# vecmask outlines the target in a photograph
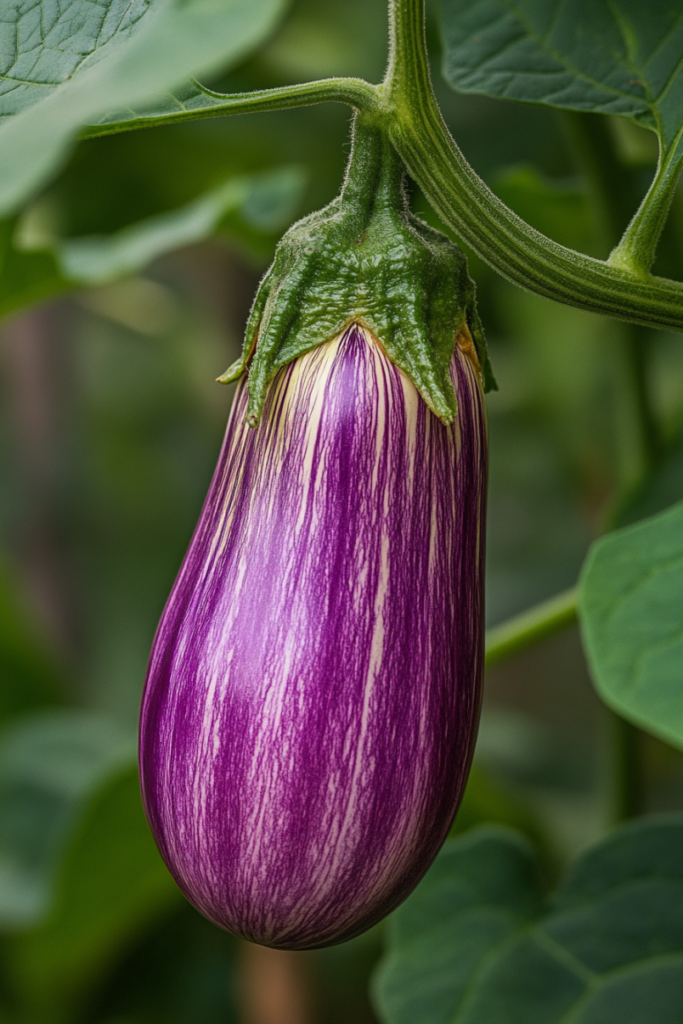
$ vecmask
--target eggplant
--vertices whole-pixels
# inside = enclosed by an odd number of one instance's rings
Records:
[[[487,444],[486,417],[480,369],[466,326],[460,333],[448,368],[458,410],[450,424],[435,416],[409,376],[388,358],[381,340],[359,321],[278,369],[265,394],[258,430],[247,424],[248,381],[241,377],[218,463],[196,530],[156,632],[144,691],[140,732],[140,771],[145,810],[162,856],[182,892],[201,913],[221,927],[260,944],[300,950],[337,943],[364,931],[397,906],[421,879],[449,831],[465,785],[476,735],[483,669],[483,587]]]

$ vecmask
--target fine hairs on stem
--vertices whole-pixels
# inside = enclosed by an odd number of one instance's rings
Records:
[[[609,260],[594,259],[554,242],[527,224],[494,195],[468,163],[444,123],[431,86],[425,41],[424,0],[390,0],[390,57],[386,77],[379,86],[356,78],[335,78],[249,93],[223,94],[198,86],[207,98],[207,106],[84,128],[83,138],[202,118],[284,109],[327,102],[342,102],[372,118],[389,136],[406,167],[442,221],[500,275],[522,287],[556,301],[645,326],[683,330],[683,283],[653,276],[649,272],[680,166],[671,153],[663,153],[653,184]]]

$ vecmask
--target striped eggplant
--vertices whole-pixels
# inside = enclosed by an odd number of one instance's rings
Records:
[[[483,662],[482,612],[487,445],[481,355],[467,324],[475,325],[467,297],[451,326],[446,378],[405,371],[420,359],[416,348],[395,358],[402,322],[394,317],[388,338],[370,328],[382,316],[364,303],[368,280],[354,250],[346,253],[357,291],[338,298],[341,328],[331,336],[329,308],[317,344],[297,353],[295,341],[306,331],[300,315],[318,281],[309,257],[321,235],[312,232],[303,273],[297,259],[300,233],[281,260],[282,275],[264,279],[265,298],[256,300],[242,368],[253,358],[249,375],[240,379],[217,468],[199,522],[155,636],[143,700],[140,737],[141,782],[146,813],[163,858],[186,897],[214,923],[253,941],[282,948],[309,948],[344,941],[376,923],[409,893],[429,866],[449,830],[467,778],[478,718]],[[299,287],[298,319],[279,315],[292,276]],[[376,187],[363,238],[371,242],[378,218],[387,217]],[[404,211],[402,227],[410,246],[427,245]],[[443,260],[444,239],[435,259],[442,272],[461,274],[460,253],[452,266]],[[340,205],[325,214],[339,242]],[[253,367],[265,347],[271,361]],[[407,277],[401,302],[412,289]]]
[[[468,356],[457,347],[451,365],[460,414],[451,427],[441,423],[368,332],[356,326],[280,370],[268,393],[260,428],[253,432],[245,422],[247,388],[239,385],[218,466],[202,515],[154,641],[141,725],[142,779],[147,815],[166,863],[188,899],[213,922],[252,940],[279,947],[302,948],[340,941],[372,925],[400,902],[423,875],[448,832],[466,779],[478,713],[482,664],[482,587],[486,452],[485,418],[479,377]]]

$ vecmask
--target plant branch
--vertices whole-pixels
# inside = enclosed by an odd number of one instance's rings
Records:
[[[384,89],[394,115],[387,118],[387,129],[408,170],[442,220],[501,275],[520,286],[565,303],[637,323],[683,330],[683,283],[635,274],[615,264],[593,259],[562,246],[543,236],[508,209],[488,188],[469,165],[446,128],[429,81],[424,30],[424,0],[391,0],[392,57]]]
[[[516,616],[487,632],[486,642],[485,665],[489,667],[531,646],[558,631],[574,623],[577,617],[577,591],[574,587]]]
[[[668,215],[683,158],[679,156],[675,159],[672,151],[665,153],[661,152],[656,175],[639,208],[626,229],[621,239],[609,257],[609,263],[648,278],[650,270],[655,258],[658,242]]]
[[[313,105],[326,102],[341,102],[361,111],[370,112],[378,107],[378,89],[361,79],[353,78],[332,78],[307,83],[250,92],[227,94],[217,93],[195,82],[196,87],[209,99],[214,101],[213,105],[198,108],[188,107],[169,113],[144,115],[134,118],[97,125],[87,126],[81,133],[81,138],[89,138],[120,133],[138,129],[180,123],[196,119],[268,111]]]
[[[389,136],[406,167],[442,220],[501,275],[521,287],[561,302],[639,324],[683,330],[683,283],[633,272],[627,258],[622,266],[617,255],[612,262],[594,259],[557,244],[524,222],[493,194],[466,161],[444,123],[431,87],[424,31],[424,0],[390,0],[390,58],[386,79],[377,87],[357,78],[338,78],[255,92],[221,95],[201,87],[211,105],[187,106],[173,112],[148,115],[86,127],[81,136],[92,137],[216,116],[274,110],[332,101],[345,103],[375,118]],[[643,238],[653,239],[652,218],[643,214],[634,218],[631,236],[645,252]],[[662,193],[664,178],[669,185],[671,168],[663,169],[658,194]]]

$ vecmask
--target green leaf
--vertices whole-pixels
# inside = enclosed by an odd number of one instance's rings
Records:
[[[288,220],[301,193],[304,179],[303,172],[294,166],[252,176],[234,177],[219,187],[182,208],[136,223],[110,236],[97,236],[64,240],[55,246],[55,253],[63,275],[72,281],[89,285],[102,284],[141,270],[156,258],[175,249],[198,242],[214,234],[227,214],[237,209],[252,228],[269,232]]]
[[[216,188],[183,207],[132,224],[110,235],[55,239],[37,223],[40,204],[30,208],[18,224],[9,220],[0,225],[0,254],[4,243],[5,264],[0,263],[3,287],[0,302],[0,317],[32,302],[74,287],[100,285],[139,272],[155,259],[178,248],[198,242],[217,233],[239,238],[246,233],[253,239],[268,242],[273,233],[291,221],[305,184],[305,172],[297,166],[288,166],[252,175],[234,176]]]
[[[392,915],[387,953],[375,977],[374,994],[381,1019],[389,1024],[447,1024],[472,982],[482,959],[492,950],[512,936],[539,912],[541,895],[532,847],[514,833],[485,825],[456,840],[449,839],[416,892]]]
[[[84,804],[108,776],[135,762],[135,737],[107,718],[90,712],[60,710],[40,713],[13,723],[0,735],[0,926],[5,928],[31,925],[45,916],[55,898],[54,887],[57,869],[71,830],[83,811]]]
[[[384,1024],[494,1024],[678,1024],[683,1013],[683,816],[632,822],[578,858],[545,911],[541,908],[532,854],[510,834],[484,829],[448,842],[418,889],[393,916],[388,950],[375,981],[375,1001]]]
[[[547,104],[555,107],[627,116],[658,133],[665,149],[683,154],[681,135],[683,103],[683,8],[672,0],[560,0],[554,3],[540,3],[536,0],[442,0],[442,22],[444,45],[444,75],[453,89],[508,99]]]
[[[142,810],[136,769],[131,767],[108,779],[93,796],[71,840],[60,867],[54,909],[42,925],[6,941],[8,980],[28,1019],[47,1024],[61,1024],[74,1019],[74,1013],[113,962],[123,953],[128,942],[182,899],[156,849]]]
[[[11,212],[39,187],[65,159],[71,143],[81,126],[111,111],[152,102],[198,74],[204,75],[240,60],[271,31],[285,4],[283,0],[139,0],[132,7],[120,0],[84,5],[78,0],[67,0],[61,5],[49,0],[26,11],[23,4],[13,3],[2,21],[9,24],[0,91],[0,115],[6,118],[0,129],[0,213]]]
[[[683,702],[681,698],[681,681],[683,673],[683,502],[659,515],[608,535],[593,545],[582,572],[579,591],[579,611],[584,643],[595,685],[602,699],[619,714],[674,745],[683,747]]]

